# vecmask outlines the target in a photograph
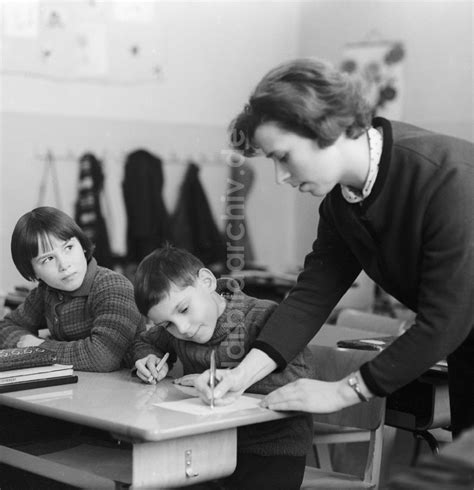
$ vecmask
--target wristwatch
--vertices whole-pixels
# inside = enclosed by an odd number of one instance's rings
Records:
[[[354,390],[358,397],[360,401],[365,402],[369,400],[368,399],[361,391],[357,377],[354,375],[348,378],[348,383],[350,387]]]

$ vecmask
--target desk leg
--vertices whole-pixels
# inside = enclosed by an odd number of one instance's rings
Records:
[[[133,445],[133,467],[132,488],[136,489],[141,488],[169,488],[190,485],[230,475],[235,469],[237,458],[237,432],[235,428],[220,431],[155,442],[137,443]]]

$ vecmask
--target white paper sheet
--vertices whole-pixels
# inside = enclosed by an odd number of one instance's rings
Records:
[[[241,396],[237,401],[229,405],[223,406],[216,406],[212,408],[204,403],[200,398],[190,398],[178,401],[155,403],[154,405],[159,407],[188,413],[196,415],[206,415],[228,413],[246,409],[257,408],[261,408],[262,411],[266,409],[259,407],[260,399],[246,396]]]

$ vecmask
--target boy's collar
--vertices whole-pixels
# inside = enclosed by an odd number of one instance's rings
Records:
[[[236,305],[241,308],[242,307],[244,294],[241,290],[238,281],[229,277],[225,277],[217,280],[216,292],[226,300],[226,307],[223,313],[219,317],[216,324],[216,327],[210,340],[210,344],[221,340],[229,334],[229,330],[231,330],[239,324],[241,320],[240,316],[230,313],[229,317],[229,308],[232,309],[236,307]]]
[[[235,293],[240,293],[241,291],[239,284],[234,278],[228,277],[224,277],[217,280],[216,292],[227,300],[231,300]]]

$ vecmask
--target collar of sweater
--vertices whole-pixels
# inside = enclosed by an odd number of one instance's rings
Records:
[[[220,342],[233,330],[245,323],[246,314],[252,306],[252,299],[240,290],[238,283],[234,278],[225,278],[223,279],[218,279],[217,284],[216,292],[222,296],[226,301],[226,307],[224,311],[217,320],[216,327],[212,336],[209,342],[211,344]]]

